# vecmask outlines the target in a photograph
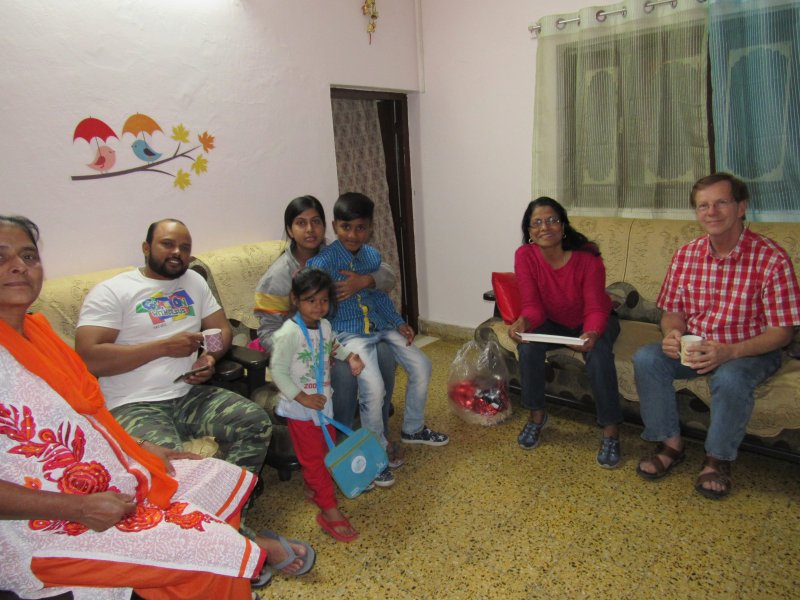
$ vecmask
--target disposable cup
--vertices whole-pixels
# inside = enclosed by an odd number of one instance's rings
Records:
[[[687,346],[704,341],[701,336],[693,335],[683,335],[681,338],[681,345],[680,356],[681,364],[688,366],[693,356],[696,352],[688,349]]]

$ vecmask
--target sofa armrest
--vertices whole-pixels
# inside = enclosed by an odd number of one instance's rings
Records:
[[[244,378],[245,376],[248,397],[258,388],[264,385],[266,380],[266,371],[269,361],[269,355],[249,348],[233,345],[226,354],[221,363],[235,363],[236,366],[245,371]]]

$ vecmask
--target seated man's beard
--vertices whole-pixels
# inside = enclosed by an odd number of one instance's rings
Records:
[[[164,277],[171,279],[176,279],[182,276],[188,269],[188,264],[186,264],[179,258],[180,266],[171,264],[168,262],[172,257],[160,262],[156,261],[151,254],[147,259],[148,266],[152,271]]]

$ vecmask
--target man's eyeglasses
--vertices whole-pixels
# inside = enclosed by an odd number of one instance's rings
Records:
[[[539,229],[544,226],[551,226],[560,224],[561,222],[560,218],[553,216],[545,219],[537,219],[533,221],[529,224],[529,229]]]
[[[703,203],[696,206],[695,210],[699,213],[707,213],[712,207],[716,210],[720,210],[725,209],[736,203],[736,200],[727,199],[725,200],[720,200],[713,203]]]

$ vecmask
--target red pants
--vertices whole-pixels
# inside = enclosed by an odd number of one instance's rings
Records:
[[[31,562],[32,573],[48,587],[132,587],[138,595],[147,600],[202,600],[212,598],[236,600],[250,600],[252,596],[249,579],[230,577],[203,572],[181,570],[101,560],[32,557]],[[237,514],[227,521],[234,527],[238,527],[240,518]]]
[[[287,418],[289,432],[294,446],[295,452],[302,469],[302,475],[306,486],[314,492],[313,500],[321,510],[336,508],[338,504],[335,495],[335,489],[333,480],[323,461],[329,449],[320,426],[309,420],[298,420]],[[328,423],[327,427],[332,439],[336,440],[336,429]]]

